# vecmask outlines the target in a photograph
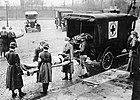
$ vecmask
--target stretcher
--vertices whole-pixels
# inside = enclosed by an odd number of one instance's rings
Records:
[[[23,71],[24,75],[25,75],[29,76],[34,74],[35,73],[39,71],[38,66],[38,62],[33,62],[29,63],[21,63],[21,68]],[[53,63],[52,68],[58,67],[66,65],[70,63],[70,61],[63,61],[65,62],[54,64]]]

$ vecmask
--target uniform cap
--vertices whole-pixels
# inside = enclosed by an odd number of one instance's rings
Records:
[[[10,47],[15,48],[17,47],[17,44],[15,42],[11,42],[10,45]]]
[[[6,29],[5,25],[4,27],[3,25],[2,29]]]
[[[41,40],[40,45],[44,45],[46,42],[47,41],[42,41]]]
[[[49,44],[47,43],[46,42],[43,46],[44,49],[49,49]]]

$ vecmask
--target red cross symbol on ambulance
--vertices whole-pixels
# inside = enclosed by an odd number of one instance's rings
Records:
[[[114,22],[115,23],[111,23],[110,26],[110,37],[114,37],[116,34],[116,23]]]

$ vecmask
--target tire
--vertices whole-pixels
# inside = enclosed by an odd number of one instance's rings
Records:
[[[41,32],[41,26],[38,24],[36,27],[36,29],[39,31],[37,32]]]
[[[109,51],[107,51],[104,55],[102,59],[101,66],[102,64],[103,69],[106,70],[110,69],[113,63],[114,57],[113,59],[113,54]]]

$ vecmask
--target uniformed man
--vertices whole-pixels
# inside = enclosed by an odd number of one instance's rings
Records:
[[[89,72],[87,70],[86,63],[85,63],[88,56],[90,59],[91,60],[95,60],[95,50],[93,42],[93,36],[92,36],[88,33],[82,33],[82,35],[81,33],[79,37],[81,42],[79,48],[81,49],[79,50],[74,51],[74,53],[80,53],[80,66],[82,67],[81,72],[81,76],[78,77],[85,78],[89,76]]]
[[[78,77],[83,78],[88,76],[87,70],[85,64],[86,59],[87,57],[87,53],[89,52],[88,49],[87,45],[88,47],[87,42],[85,37],[81,37],[81,39],[80,48],[79,46],[80,50],[77,50],[73,52],[76,53],[80,53],[80,63],[81,69],[80,74],[82,74]]]

